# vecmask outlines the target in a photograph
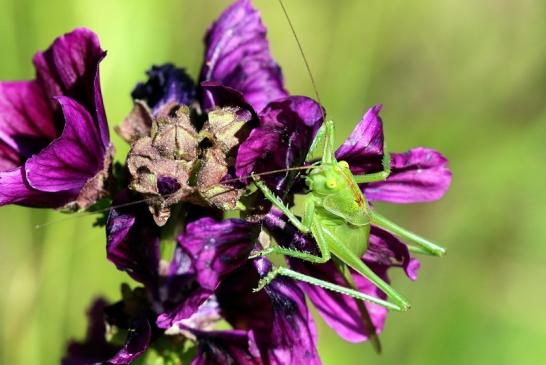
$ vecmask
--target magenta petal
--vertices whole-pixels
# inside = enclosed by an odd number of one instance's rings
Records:
[[[405,271],[407,276],[412,280],[416,280],[420,264],[418,260],[411,257],[407,246],[391,233],[380,228],[372,225],[369,238],[369,245],[363,259],[367,264],[371,264],[375,266],[383,266],[387,268],[394,266],[402,267]]]
[[[0,154],[0,161],[6,159],[15,152],[19,157],[21,161],[29,157],[33,154],[39,151],[57,136],[53,116],[48,103],[36,81],[22,81],[20,82],[6,82],[0,83],[0,141],[13,151],[10,155]],[[12,165],[13,168],[18,165]]]
[[[54,192],[73,189],[80,190],[86,182],[104,168],[105,149],[101,142],[98,132],[94,126],[94,121],[85,108],[74,100],[67,97],[59,97],[58,101],[62,108],[66,122],[62,135],[38,154],[32,157],[25,162],[26,177],[29,183],[33,188],[44,191]]]
[[[288,96],[283,84],[281,69],[272,58],[266,36],[266,29],[261,20],[260,15],[252,6],[250,0],[239,0],[224,12],[208,32],[206,39],[206,49],[205,60],[201,73],[201,81],[216,81],[238,90],[244,94],[246,100],[258,111],[262,110],[269,102]]]
[[[218,222],[211,218],[203,218],[189,224],[186,228],[186,232],[179,236],[178,243],[191,255],[197,276],[197,280],[204,289],[215,290],[222,278],[245,263],[253,247],[253,243],[257,236],[255,225],[239,219],[229,219]]]
[[[0,205],[15,204],[32,207],[41,207],[45,206],[52,207],[59,207],[63,206],[71,200],[77,192],[66,191],[55,193],[50,193],[36,190],[29,186],[24,176],[24,167],[19,167],[12,170],[4,171],[0,171]]]
[[[368,336],[367,331],[362,321],[360,312],[357,305],[356,299],[351,297],[323,289],[317,286],[305,284],[301,284],[309,298],[313,303],[328,326],[334,329],[340,337],[350,342],[361,342],[367,340]],[[291,265],[298,271],[316,278],[344,286],[347,286],[341,275],[332,262],[320,265],[307,264],[296,260],[291,260]],[[377,333],[381,333],[386,318],[387,310],[381,306],[370,303],[365,303],[373,323],[376,328]],[[370,282],[357,273],[353,272],[353,277],[358,290],[363,293],[383,299],[387,297]],[[378,272],[374,270],[379,275],[387,280],[385,272]]]
[[[348,162],[354,174],[362,174],[377,171],[381,168],[381,162],[383,155],[383,146],[384,142],[382,121],[379,115],[383,105],[376,105],[368,110],[346,141],[340,146],[336,152],[336,158],[339,160],[344,160]]]
[[[44,89],[46,94],[51,100],[51,108],[56,111],[58,106],[52,98],[59,96],[67,96],[75,100],[90,112],[97,125],[103,145],[107,146],[109,142],[109,135],[100,87],[99,64],[107,53],[101,49],[97,35],[90,30],[83,28],[78,28],[73,31],[57,38],[51,46],[46,51],[37,53],[34,58],[34,63],[37,70],[37,79]]]
[[[398,203],[413,203],[434,201],[442,197],[448,189],[451,182],[452,174],[448,167],[448,161],[443,155],[435,150],[421,147],[418,147],[401,154],[393,153],[391,163],[391,174],[386,181],[367,184],[364,188],[364,192],[368,200],[372,201],[377,200]]]

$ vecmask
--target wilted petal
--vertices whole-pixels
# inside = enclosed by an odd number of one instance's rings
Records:
[[[322,122],[323,113],[320,105],[310,98],[297,96],[270,103],[260,114],[260,126],[254,129],[246,140],[240,145],[236,161],[236,172],[239,177],[248,176],[252,171],[256,173],[298,166],[303,163],[312,141]],[[263,178],[277,189],[280,189],[289,173],[284,173]]]
[[[66,123],[62,135],[39,153],[28,159],[25,165],[26,178],[30,185],[37,190],[56,192],[66,190],[80,190],[89,179],[104,169],[105,159],[105,147],[101,144],[99,132],[93,127],[94,122],[88,111],[74,100],[66,97],[59,97],[58,101],[62,108]]]
[[[201,286],[207,289],[214,290],[224,276],[238,268],[245,263],[253,246],[253,241],[257,236],[256,225],[239,219],[229,219],[219,222],[209,218],[203,218],[189,224],[186,228],[186,232],[179,236],[178,241],[181,246],[190,253],[197,275],[197,280]]]
[[[448,161],[442,154],[432,149],[419,147],[402,154],[392,154],[391,167],[392,172],[386,181],[382,182],[371,183],[364,186],[364,192],[368,200],[372,201],[376,200],[385,201],[396,203],[413,203],[433,201],[442,197],[449,187],[451,180],[452,174],[447,165]]]
[[[17,167],[23,161],[49,144],[57,135],[52,113],[48,101],[36,81],[22,81],[18,82],[0,82],[0,141],[4,146],[0,155],[0,161],[4,164],[6,159],[12,161],[10,167]]]
[[[264,363],[261,361],[252,333],[240,330],[220,331],[200,331],[192,330],[193,334],[197,337],[198,343],[197,353],[191,363],[193,365],[260,365]]]
[[[125,271],[134,279],[154,289],[158,285],[160,250],[159,232],[157,227],[152,221],[150,216],[142,207],[129,206],[125,208],[116,208],[111,210],[108,219],[106,227],[107,237],[107,256],[110,261],[114,263],[119,270]],[[131,201],[126,191],[119,194],[113,202],[114,205],[121,205],[131,203]]]
[[[368,173],[376,171],[381,168],[381,162],[383,155],[383,130],[382,121],[379,115],[383,105],[376,105],[368,110],[346,141],[340,146],[336,152],[336,158],[339,160],[344,160],[348,162],[353,173],[358,174]]]
[[[201,81],[216,81],[240,91],[255,110],[260,111],[271,101],[282,98],[288,95],[283,85],[282,74],[280,68],[273,59],[270,53],[265,28],[258,13],[252,6],[250,0],[239,0],[224,12],[208,32],[206,39],[206,49],[205,60],[201,73]]]
[[[134,100],[144,100],[155,116],[164,105],[174,102],[178,104],[188,105],[192,103],[195,98],[195,86],[193,81],[184,69],[175,67],[173,64],[168,63],[160,66],[154,66],[146,72],[149,79],[144,83],[137,84],[131,95]]]

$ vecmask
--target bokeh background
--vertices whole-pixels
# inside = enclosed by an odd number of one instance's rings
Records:
[[[378,357],[368,344],[345,344],[320,321],[320,351],[325,364],[537,364],[546,362],[546,221],[546,3],[542,0],[342,0],[285,0],[317,80],[323,102],[338,129],[340,143],[370,105],[384,103],[383,120],[390,150],[401,151],[420,145],[437,148],[449,157],[454,176],[453,186],[443,200],[431,204],[403,206],[380,205],[378,209],[405,226],[447,246],[450,252],[446,258],[425,258],[418,282],[410,282],[399,273],[394,274],[394,286],[412,300],[413,308],[408,313],[390,315],[382,339],[385,353]],[[0,209],[0,364],[58,364],[67,339],[84,336],[86,307],[99,294],[116,301],[120,283],[129,279],[105,260],[105,238],[102,229],[91,228],[93,217],[81,217],[35,229],[35,225],[63,218],[59,213],[8,206]],[[138,1],[132,0],[0,0],[0,80],[33,79],[32,56],[37,50],[46,48],[56,36],[82,25],[97,31],[108,55],[101,65],[103,92],[111,127],[119,123],[131,108],[129,93],[150,65],[170,61],[187,68],[192,75],[197,75],[203,54],[202,37],[209,24],[231,1],[207,0]],[[279,5],[273,0],[255,0],[269,29],[273,54],[282,66],[289,90],[294,94],[314,95],[300,56]],[[115,136],[119,159],[123,158],[128,148]]]

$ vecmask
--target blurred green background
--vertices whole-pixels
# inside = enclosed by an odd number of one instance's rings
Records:
[[[399,273],[393,274],[394,286],[409,297],[414,307],[407,313],[390,315],[382,339],[385,353],[378,357],[368,344],[348,344],[320,322],[320,350],[324,364],[539,364],[546,360],[546,223],[546,7],[544,0],[418,0],[414,1],[368,0],[319,1],[285,0],[303,43],[329,116],[336,122],[340,143],[371,104],[384,103],[383,117],[389,149],[399,152],[418,145],[437,148],[448,156],[454,175],[453,186],[443,200],[431,204],[405,206],[379,205],[380,210],[405,226],[449,247],[446,258],[424,258],[419,280],[413,284]],[[36,230],[35,225],[64,217],[57,213],[11,206],[0,208],[0,364],[57,364],[68,339],[85,335],[85,312],[92,298],[100,294],[116,301],[120,283],[129,279],[106,260],[104,231],[92,228],[93,217],[81,217]],[[131,108],[129,93],[151,64],[171,61],[197,75],[202,60],[204,31],[230,1],[207,0],[191,1],[80,0],[76,1],[0,0],[0,80],[33,79],[32,55],[39,49],[45,49],[56,36],[82,25],[97,31],[108,54],[101,66],[103,91],[111,127],[119,123]],[[273,54],[283,68],[288,88],[294,94],[314,95],[292,35],[275,0],[255,0],[269,30]],[[123,158],[128,148],[115,136],[119,159]]]

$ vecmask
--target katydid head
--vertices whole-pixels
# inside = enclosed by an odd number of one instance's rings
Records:
[[[344,161],[335,161],[333,163],[325,164],[321,164],[311,170],[309,174],[305,177],[305,181],[308,188],[315,193],[322,195],[329,195],[346,189],[347,185],[346,173],[349,171],[349,165]]]

